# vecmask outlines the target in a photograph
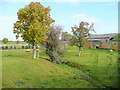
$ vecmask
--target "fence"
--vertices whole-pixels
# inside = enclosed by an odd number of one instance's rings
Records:
[[[9,49],[33,49],[33,47],[31,45],[27,44],[0,44],[0,49],[4,50]]]

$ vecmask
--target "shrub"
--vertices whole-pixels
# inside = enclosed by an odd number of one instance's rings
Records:
[[[6,46],[5,49],[8,49],[8,46]]]
[[[2,50],[4,50],[5,49],[2,45]]]
[[[26,49],[28,49],[27,45],[25,48]]]
[[[46,54],[50,57],[51,61],[52,62],[57,63],[61,63],[60,56],[61,58],[62,52],[62,47],[61,49],[62,45],[62,42],[60,38],[62,28],[59,26],[54,26],[53,24],[53,29],[49,31],[51,32],[47,33],[48,39],[47,39],[45,44],[46,48]]]
[[[16,46],[14,46],[14,49],[16,49]]]
[[[11,49],[14,47],[10,46],[10,50]]]
[[[24,46],[22,46],[22,49],[24,49]]]
[[[2,42],[5,44],[8,43],[8,39],[7,38],[3,38]]]

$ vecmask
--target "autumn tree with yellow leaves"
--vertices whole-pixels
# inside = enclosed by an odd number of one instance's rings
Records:
[[[54,21],[50,16],[50,9],[51,8],[47,7],[46,8],[39,3],[37,2],[31,2],[30,4],[25,6],[25,7],[21,9],[17,12],[18,18],[18,22],[17,20],[15,24],[14,22],[14,29],[13,31],[15,35],[16,33],[16,39],[19,39],[17,38],[22,37],[24,41],[30,44],[34,47],[33,50],[33,59],[37,57],[37,47],[40,43],[44,42],[47,38],[47,37],[46,33],[49,32],[50,28],[51,30],[51,23],[55,22]]]

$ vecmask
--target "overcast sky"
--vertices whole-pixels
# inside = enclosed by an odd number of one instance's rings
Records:
[[[84,21],[86,21],[90,23],[94,23],[94,28],[97,33],[97,34],[112,33],[118,33],[118,0],[44,0],[44,3],[43,0],[20,0],[2,0],[4,1],[0,1],[0,40],[1,40],[5,37],[9,39],[10,40],[16,40],[15,36],[13,33],[13,25],[17,20],[17,11],[21,8],[22,8],[26,5],[27,5],[32,1],[37,1],[41,3],[44,7],[46,7],[50,6],[51,10],[50,14],[52,18],[56,21],[56,23],[64,27],[64,30],[62,31],[66,31],[70,33],[71,33],[71,27],[75,25],[77,25],[78,27],[79,22]],[[21,40],[20,38],[19,40]],[[103,2],[100,2],[101,1]]]

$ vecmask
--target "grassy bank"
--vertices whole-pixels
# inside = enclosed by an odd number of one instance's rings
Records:
[[[77,47],[70,47],[67,52],[64,58],[64,61],[68,61],[71,62],[76,63],[82,66],[82,69],[88,72],[88,75],[94,79],[94,80],[107,87],[118,87],[118,68],[117,70],[118,66],[117,62],[118,56],[118,52],[116,51],[111,52],[108,50],[99,50],[93,49],[89,50],[85,50],[81,52],[81,56],[79,58],[77,55]]]
[[[76,88],[86,88],[94,87],[92,84],[85,80],[81,79],[74,79],[75,74],[74,73],[72,68],[60,65],[54,64],[46,60],[41,58],[36,60],[31,59],[32,51],[30,52],[26,52],[23,50],[5,50],[2,52],[3,66],[3,75],[2,79],[3,79],[2,85],[3,83],[3,88],[38,88],[69,88],[67,87]],[[80,72],[77,72],[83,74],[78,70],[76,70]]]
[[[112,52],[105,50],[85,50],[81,52],[81,56],[79,58],[77,55],[77,47],[69,47],[68,51],[67,49],[63,58],[63,61],[68,61],[74,63],[76,63],[82,67],[82,70],[79,69],[72,67],[69,66],[65,64],[55,64],[48,61],[49,57],[45,54],[45,50],[40,50],[40,58],[35,60],[31,59],[32,55],[32,50],[29,52],[24,51],[26,50],[3,50],[2,53],[3,77],[2,75],[3,83],[2,81],[3,87],[4,88],[20,88],[22,87],[27,88],[25,87],[32,88],[32,87],[35,88],[39,87],[46,88],[92,88],[96,87],[95,85],[88,80],[85,80],[83,70],[87,71],[87,74],[94,80],[98,83],[105,86],[110,87],[117,87],[117,70],[116,66],[117,56],[117,52],[114,51]]]

